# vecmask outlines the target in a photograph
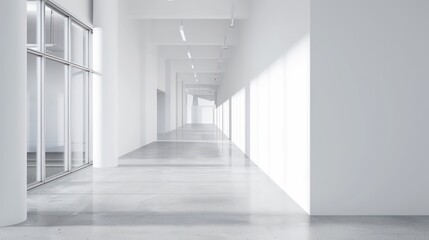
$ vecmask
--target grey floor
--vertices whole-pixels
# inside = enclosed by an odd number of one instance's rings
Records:
[[[36,240],[59,239],[82,240],[92,239],[111,240],[130,239],[258,239],[366,239],[429,239],[429,217],[309,217],[301,209],[230,142],[212,126],[200,126],[187,126],[171,133],[160,136],[162,140],[139,149],[123,157],[118,168],[100,169],[88,168],[31,191],[28,197],[28,220],[24,223],[14,226],[0,229],[0,239],[32,239]]]

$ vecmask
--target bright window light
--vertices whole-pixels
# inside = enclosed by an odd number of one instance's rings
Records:
[[[37,10],[37,2],[27,2],[27,11],[30,12],[36,12]]]
[[[179,28],[180,33],[183,41],[186,42],[186,38],[183,25],[180,25]]]
[[[310,212],[310,87],[310,40],[308,35],[298,42],[276,61],[262,71],[250,82],[250,104],[249,108],[250,122],[250,157],[256,164],[263,171],[306,211]],[[240,113],[242,106],[242,97],[239,92],[233,99],[233,112],[232,121],[236,121],[236,128],[240,127]],[[240,136],[240,129],[235,129],[233,124],[233,141],[240,143],[242,136]]]

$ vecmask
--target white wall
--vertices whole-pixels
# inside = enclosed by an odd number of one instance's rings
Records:
[[[177,114],[176,121],[176,127],[182,127],[183,125],[183,101],[184,89],[184,85],[183,80],[177,79],[176,92],[176,116]]]
[[[157,88],[158,84],[157,75],[157,61],[158,63],[157,54],[158,50],[156,45],[153,44],[153,24],[151,20],[146,20],[141,22],[141,31],[143,39],[141,43],[145,46],[141,54],[144,56],[141,68],[144,71],[142,89],[142,100],[143,104],[142,109],[142,129],[141,133],[142,137],[142,145],[145,145],[157,140]]]
[[[310,22],[310,0],[250,0],[250,8],[249,19],[245,21],[238,21],[237,26],[239,43],[237,47],[233,49],[232,59],[227,67],[228,71],[218,91],[217,104],[224,102],[244,88],[246,93],[245,113],[246,119],[245,147],[246,152],[257,165],[277,184],[287,193],[306,211],[310,211],[309,113],[310,109],[309,102],[310,44],[309,40]],[[223,131],[227,127],[223,121]]]
[[[93,0],[72,0],[74,1],[68,0],[51,0],[56,3],[65,9],[74,16],[84,23],[90,26],[94,25],[93,24]]]
[[[142,139],[141,132],[143,116],[141,111],[142,105],[142,96],[143,92],[141,87],[143,79],[144,72],[140,70],[142,60],[143,48],[141,40],[142,39],[140,30],[141,26],[140,21],[134,19],[128,18],[126,4],[119,4],[119,21],[118,38],[119,36],[118,61],[119,66],[118,99],[119,102],[118,107],[118,151],[119,157],[142,146]]]
[[[161,92],[163,91],[158,91],[157,96],[157,130],[158,134],[163,133],[165,133],[165,112],[166,114],[165,107],[165,93]]]
[[[147,144],[157,140],[157,48],[152,41],[152,25],[151,21],[143,21],[128,17],[129,7],[126,3],[119,5],[119,59],[118,104],[118,154],[121,156]]]
[[[158,77],[157,89],[164,92],[166,91],[166,78],[165,74],[166,62],[166,58],[161,55],[160,48],[158,51],[158,70],[157,79]]]
[[[172,60],[166,60],[165,69],[166,75],[165,73],[166,78],[165,83],[166,81],[166,129],[165,127],[166,132],[168,132],[176,129],[177,127],[177,73],[173,68],[171,61]]]
[[[245,17],[247,13],[247,0],[192,0],[170,1],[148,0],[132,0],[130,1],[132,9],[131,15],[136,18],[151,19],[227,19],[231,16],[231,12],[230,8],[233,3],[236,7],[234,14],[237,19]]]
[[[311,130],[311,214],[324,214],[337,215],[348,214],[359,215],[363,214],[386,215],[429,215],[429,163],[428,159],[429,111],[429,73],[428,68],[429,44],[429,2],[420,0],[394,1],[384,0],[364,1],[318,0],[311,3]]]

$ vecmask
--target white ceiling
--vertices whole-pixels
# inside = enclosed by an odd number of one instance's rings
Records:
[[[242,19],[247,17],[248,11],[248,7],[247,0],[175,0],[171,1],[165,0],[129,0],[129,12],[131,17],[143,19],[231,19],[232,6],[234,6],[234,17],[237,19]]]
[[[196,86],[200,86],[205,89],[209,86],[215,90],[222,80],[226,65],[237,42],[237,31],[239,20],[247,17],[248,9],[247,0],[128,0],[129,4],[128,12],[130,17],[140,19],[151,20],[152,28],[152,43],[158,47],[158,57],[159,61],[170,61],[171,75],[166,77],[176,76],[188,86],[192,85],[194,91]],[[183,26],[187,41],[182,40],[179,30],[181,23]],[[235,28],[230,27],[232,16],[234,18]],[[188,58],[187,51],[191,52],[192,60]],[[160,68],[164,68],[166,64],[158,64]],[[159,73],[165,72],[165,69],[158,69]],[[197,83],[193,74],[197,74],[198,81]],[[195,71],[191,67],[191,63],[195,65]],[[223,48],[226,44],[227,49]]]
[[[185,43],[182,39],[179,30],[181,22],[180,18],[176,20],[152,20],[153,28],[153,43],[157,45],[200,45],[204,46],[217,45],[223,45],[225,40],[225,36],[227,36],[226,43],[230,45],[235,45],[236,40],[234,28],[230,29],[230,20],[208,20],[204,19],[192,20],[182,20],[187,41]]]
[[[188,48],[192,54],[193,59],[218,59],[220,56],[220,51],[221,45],[210,45],[206,46],[198,45],[192,45],[188,46],[182,45],[166,45],[158,47],[158,51],[159,57],[163,58],[172,59],[179,59],[184,60],[188,59],[187,52]],[[222,56],[224,60],[231,58],[231,46],[227,51],[223,51]]]

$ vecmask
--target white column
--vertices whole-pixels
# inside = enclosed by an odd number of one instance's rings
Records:
[[[26,30],[26,0],[0,0],[0,30],[1,34],[0,41],[0,133],[0,226],[6,226],[16,224],[26,220],[26,215],[27,211],[26,204],[27,191],[26,176],[26,169],[27,109],[27,90],[26,71],[27,67],[26,48],[27,35]]]
[[[95,74],[93,81],[93,103],[94,107],[93,118],[93,161],[94,167],[116,167],[118,164],[118,153],[117,112],[118,92],[117,92],[118,78],[118,0],[94,0],[93,4],[94,14],[94,70],[102,74]]]

